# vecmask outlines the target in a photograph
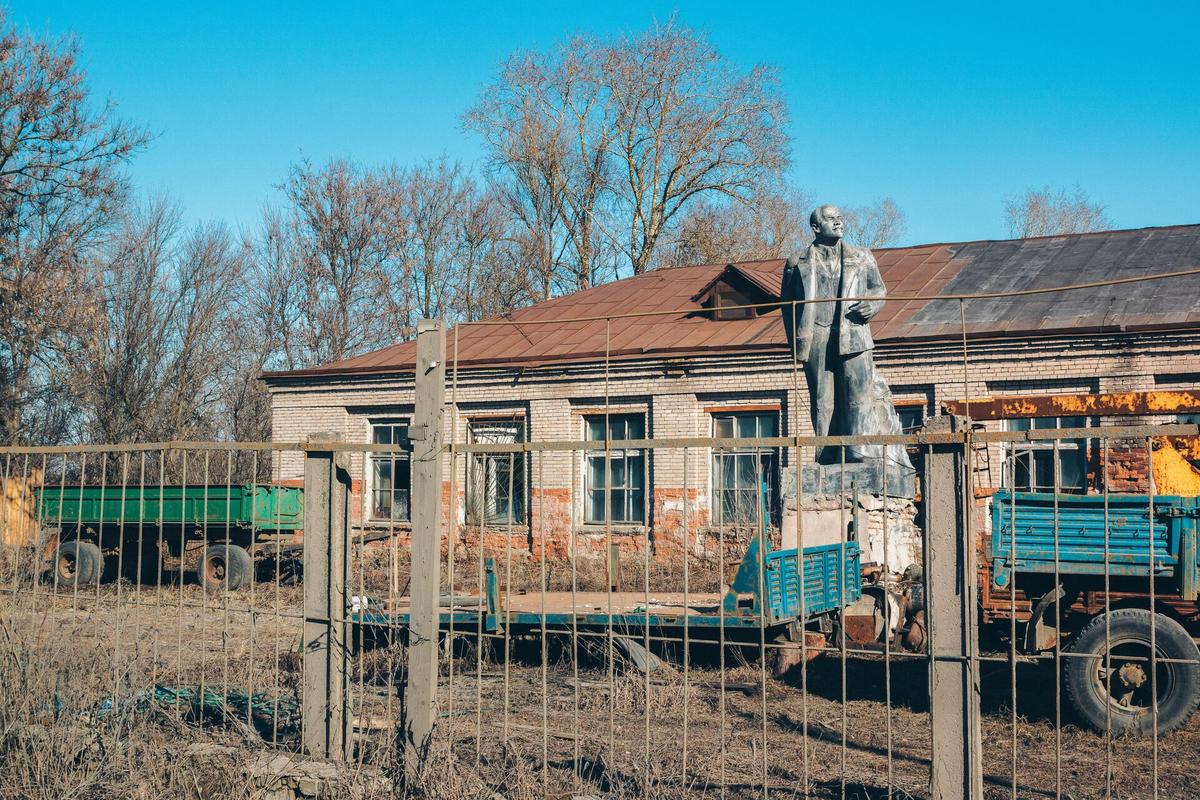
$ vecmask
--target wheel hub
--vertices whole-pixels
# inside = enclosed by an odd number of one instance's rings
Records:
[[[224,580],[226,576],[226,567],[224,561],[217,558],[209,559],[207,570],[209,579],[215,582],[219,582]]]
[[[1136,689],[1145,684],[1148,679],[1146,672],[1140,664],[1132,663],[1126,663],[1119,668],[1118,675],[1120,681],[1127,687]]]

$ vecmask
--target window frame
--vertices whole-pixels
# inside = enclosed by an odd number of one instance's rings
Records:
[[[506,453],[470,453],[467,462],[465,516],[467,524],[492,528],[525,525],[529,515],[525,452]],[[498,428],[507,424],[515,427],[512,444],[523,444],[528,438],[528,421],[524,415],[515,414],[510,416],[482,416],[467,419],[466,424],[468,443],[480,443],[477,438],[479,428],[487,427]],[[480,514],[477,482],[481,473],[486,486],[491,484],[489,477],[503,463],[508,479],[496,482],[497,497],[483,497],[484,513]],[[502,486],[511,490],[504,513],[492,512],[500,503],[499,491]]]
[[[369,452],[365,471],[369,482],[366,498],[368,519],[372,523],[411,524],[411,485],[412,481],[411,444],[403,452]],[[369,418],[369,437],[371,444],[398,444],[400,438],[406,445],[409,441],[407,432],[412,423],[411,417],[407,416]],[[395,508],[397,465],[402,462],[407,476],[403,516],[395,516]],[[383,489],[379,487],[380,479],[377,474],[378,465],[390,464],[389,489]],[[378,513],[377,495],[381,492],[387,492],[389,510],[384,514]],[[388,442],[379,442],[378,431],[381,427],[389,429]],[[397,437],[397,429],[404,429],[403,437]]]
[[[608,436],[609,448],[584,447],[583,456],[582,484],[583,524],[589,526],[645,527],[648,523],[649,515],[648,501],[649,465],[646,449],[614,447],[611,443],[632,439],[645,439],[647,415],[644,411],[624,411],[620,412],[582,414],[583,440],[587,443],[604,443],[606,439],[591,438],[591,422],[600,422]],[[592,461],[598,459],[604,462],[605,486],[597,490],[592,484]],[[611,484],[612,466],[616,458],[622,459],[626,465],[624,485],[620,487]],[[622,506],[626,519],[608,519],[612,514],[612,495],[617,492],[624,494]],[[593,513],[593,492],[607,490],[607,495],[602,503],[604,519],[595,519]],[[641,486],[633,486],[632,478],[636,471],[628,467],[633,458],[640,460]],[[611,438],[613,420],[624,422],[625,435],[621,438]],[[640,422],[641,434],[636,436],[629,435],[629,423],[632,419]],[[635,503],[635,495],[639,491],[641,495],[641,503]],[[636,510],[639,518],[634,519],[629,515]]]
[[[923,426],[928,418],[926,405],[925,401],[917,400],[919,401],[895,401],[893,404],[901,423],[902,431],[905,434],[914,432]],[[903,417],[905,413],[910,413],[914,411],[918,412],[920,417],[916,426],[905,426]]]
[[[752,492],[758,497],[759,487],[751,489],[738,485],[726,489],[724,482],[730,456],[734,459],[733,474],[736,482],[740,472],[740,462],[748,457],[766,463],[763,472],[767,480],[767,527],[780,523],[781,501],[779,492],[782,452],[780,447],[739,447],[727,448],[715,446],[711,449],[710,482],[710,522],[720,528],[727,525],[742,526],[759,523],[761,505],[756,500],[753,518],[725,519],[726,493],[747,494]],[[748,409],[744,411],[734,410],[711,411],[710,415],[713,438],[772,438],[778,436],[782,419],[781,409]],[[739,419],[755,417],[755,436],[741,437]],[[731,420],[733,437],[719,434],[719,420]],[[773,433],[763,434],[762,422],[769,419],[773,422]],[[741,502],[735,497],[732,507],[741,508]],[[753,469],[758,475],[758,465]]]
[[[1072,439],[1004,442],[1001,480],[1004,487],[1012,491],[1041,493],[1086,494],[1091,488],[1089,470],[1091,437]],[[1005,431],[1052,430],[1096,427],[1093,419],[1087,416],[1050,416],[1044,417],[1012,417],[1003,419]],[[1062,482],[1066,473],[1062,464],[1067,458],[1077,459],[1078,483],[1071,485]],[[1042,462],[1048,459],[1051,476],[1049,485],[1039,482],[1038,475],[1047,468]],[[1018,462],[1023,459],[1027,462],[1024,467],[1024,480],[1018,480]]]

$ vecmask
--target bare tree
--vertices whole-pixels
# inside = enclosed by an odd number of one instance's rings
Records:
[[[1072,189],[1044,187],[1040,189],[1027,189],[1023,195],[1005,200],[1005,215],[1010,237],[1022,238],[1092,232],[1111,229],[1114,222],[1107,216],[1105,205],[1092,199],[1079,185]]]
[[[613,197],[628,237],[628,255],[634,275],[651,267],[656,247],[676,217],[691,201],[714,195],[742,201],[750,200],[753,190],[782,172],[788,164],[787,110],[774,69],[759,65],[744,73],[726,59],[700,34],[672,21],[638,36],[627,37],[615,43],[606,62],[616,131],[614,138],[620,185]]]
[[[886,197],[869,206],[841,208],[847,226],[847,239],[853,244],[871,249],[891,246],[896,244],[905,233],[906,219],[904,213],[891,197]]]
[[[61,352],[72,329],[90,314],[82,294],[81,263],[96,245],[125,194],[124,163],[147,143],[147,135],[116,118],[112,105],[95,105],[89,96],[84,72],[77,63],[78,47],[74,40],[44,41],[21,35],[0,15],[0,436],[5,442],[52,441],[68,434]]]
[[[222,226],[204,225],[184,231],[178,210],[160,199],[127,213],[102,252],[94,260],[93,300],[89,323],[75,331],[68,358],[72,367],[70,384],[80,396],[84,437],[94,441],[111,442],[168,440],[175,438],[210,438],[224,433],[220,412],[225,385],[237,368],[232,356],[246,332],[237,302],[230,302],[241,290],[246,261],[243,251]]]
[[[549,53],[517,54],[508,59],[498,79],[465,116],[465,126],[483,136],[497,182],[523,228],[519,238],[543,298],[555,290],[574,291],[625,271],[640,273],[654,265],[658,242],[677,228],[677,216],[691,204],[706,197],[743,202],[787,165],[786,108],[773,70],[759,65],[744,73],[720,55],[703,36],[672,21],[640,35],[607,40],[574,36]]]
[[[523,250],[516,223],[499,194],[493,187],[486,186],[471,194],[460,226],[461,248],[460,292],[455,306],[460,319],[471,320],[502,314],[533,302],[540,292],[530,281],[530,274],[522,262]]]
[[[614,132],[604,79],[605,45],[589,37],[575,36],[548,53],[516,53],[506,61],[496,82],[485,90],[479,102],[464,115],[464,127],[481,135],[488,147],[490,163],[507,204],[523,226],[522,241],[543,300],[559,287],[569,292],[591,286],[600,267],[605,248],[600,245],[602,202],[608,185],[609,153]]]
[[[466,175],[461,165],[443,158],[405,171],[394,172],[395,190],[400,202],[398,220],[406,232],[403,253],[404,272],[409,282],[415,315],[424,318],[446,316],[456,300],[463,222],[475,185]]]
[[[459,164],[444,158],[409,167],[368,168],[338,160],[319,170],[305,164],[294,167],[284,188],[286,206],[265,211],[262,228],[254,243],[254,300],[248,313],[264,336],[262,362],[270,369],[294,369],[348,357],[411,337],[421,317],[440,317],[454,321],[507,311],[539,294],[522,261],[530,229],[516,219],[500,190],[480,183]]]
[[[346,161],[336,160],[319,169],[306,162],[293,167],[282,189],[287,206],[281,211],[266,211],[263,229],[255,247],[258,281],[271,305],[262,311],[279,343],[271,367],[296,368],[342,359],[391,342],[410,333],[403,324],[395,326],[395,319],[411,319],[411,309],[384,308],[380,301],[381,274],[399,269],[403,231],[397,222],[398,203],[382,176]],[[412,302],[408,293],[401,295],[404,302]]]
[[[659,266],[730,262],[782,258],[798,253],[806,247],[813,237],[807,220],[812,204],[807,194],[796,188],[777,186],[762,188],[746,201],[722,202],[705,198],[694,204],[684,212],[668,247],[662,248],[656,260]]]

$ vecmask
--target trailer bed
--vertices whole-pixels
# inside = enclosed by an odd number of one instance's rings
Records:
[[[757,538],[752,541],[726,592],[573,592],[569,591],[501,593],[494,561],[489,560],[485,578],[486,590],[482,595],[448,597],[439,616],[442,630],[494,632],[503,628],[513,631],[599,629],[616,628],[626,631],[656,630],[681,635],[684,629],[709,630],[774,630],[824,614],[836,613],[861,597],[859,548],[855,541],[804,549],[802,571],[796,549],[769,552],[763,559]],[[410,598],[403,597],[373,607],[370,603],[351,614],[356,625],[378,628],[407,629],[410,622]]]
[[[129,526],[144,525],[189,525],[211,527],[229,526],[265,530],[295,531],[304,529],[303,489],[266,485],[157,485],[137,486],[57,485],[51,484],[37,489],[37,508],[43,525]]]
[[[993,585],[1006,589],[1014,573],[1147,579],[1153,574],[1163,592],[1176,591],[1185,600],[1195,602],[1200,581],[1200,563],[1197,552],[1197,525],[1200,518],[1200,499],[1187,497],[1128,494],[1079,495],[1002,491],[992,498],[992,530],[987,554],[991,564]]]

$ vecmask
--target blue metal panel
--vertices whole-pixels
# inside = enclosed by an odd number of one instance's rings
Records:
[[[769,627],[841,609],[861,597],[860,550],[857,542],[804,548],[803,601],[796,549],[780,550],[766,554],[764,571],[760,574],[757,536],[751,543],[725,598],[726,613],[711,612],[686,615],[687,625],[699,629],[749,629],[761,626]],[[501,609],[494,560],[487,561],[485,608],[469,611],[443,611],[440,616],[441,627],[446,630],[453,619],[456,630],[468,635],[478,629],[491,634],[503,626],[532,630],[543,626],[563,631],[577,625],[594,629],[612,626],[625,635],[650,629],[681,630],[685,615],[634,611],[610,615],[601,613],[551,612],[544,615],[534,612],[507,612]],[[362,625],[407,627],[410,621],[409,614],[366,611],[352,614],[353,621]],[[750,607],[737,607],[739,591],[755,597]],[[764,605],[758,595],[760,576],[768,599]],[[766,605],[765,619],[760,610]]]
[[[993,497],[990,551],[995,585],[1007,587],[1013,572],[1055,573],[1056,569],[1061,574],[1086,574],[1122,576],[1149,577],[1152,551],[1155,576],[1172,576],[1178,564],[1183,520],[1196,515],[1196,500],[1174,496],[1155,496],[1152,521],[1150,498],[1145,495],[1111,494],[1106,498],[1102,495],[1075,495],[1000,491]],[[1108,565],[1105,561],[1106,533],[1105,529],[1106,505]]]
[[[801,582],[796,549],[773,551],[767,555],[766,582],[768,614],[773,620],[803,619],[814,615],[838,610],[856,601],[861,595],[860,552],[857,542],[805,548],[803,559],[803,603],[801,599]]]

